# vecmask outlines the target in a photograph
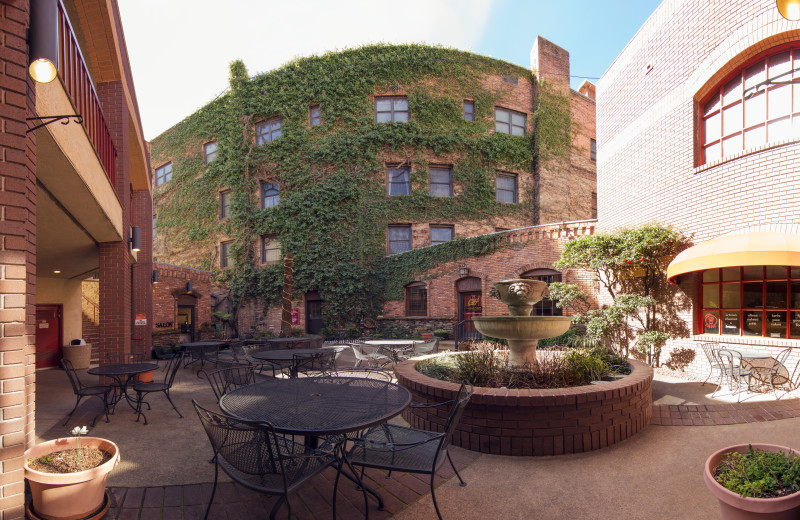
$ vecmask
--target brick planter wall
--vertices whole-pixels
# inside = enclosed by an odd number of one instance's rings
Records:
[[[454,445],[477,452],[504,455],[542,456],[591,451],[609,446],[633,436],[650,423],[652,412],[652,384],[653,370],[649,365],[633,360],[629,360],[633,370],[630,375],[617,381],[569,388],[540,390],[475,388],[471,401],[465,410],[452,441]],[[416,372],[416,361],[407,361],[398,365],[395,372],[399,383],[410,390],[414,401],[432,403],[453,399],[460,385],[437,380]],[[448,415],[448,409],[407,409],[402,415],[413,427],[434,431],[441,431]]]

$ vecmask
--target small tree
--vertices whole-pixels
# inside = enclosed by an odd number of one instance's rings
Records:
[[[551,295],[560,307],[571,306],[580,312],[572,321],[586,325],[586,340],[595,343],[603,343],[627,355],[632,337],[636,339],[636,349],[654,366],[658,366],[661,348],[672,333],[689,333],[674,326],[681,321],[672,318],[676,310],[669,307],[677,291],[666,281],[666,267],[677,254],[688,246],[688,240],[680,233],[661,225],[653,224],[612,233],[583,236],[567,243],[555,267],[560,270],[581,269],[592,271],[598,283],[609,295],[611,303],[595,310],[590,307],[588,296],[571,284],[555,283],[551,285]]]

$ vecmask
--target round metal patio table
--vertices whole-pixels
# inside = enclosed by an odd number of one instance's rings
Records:
[[[404,339],[377,339],[364,341],[364,344],[376,346],[389,354],[394,363],[398,363],[400,354],[412,348],[417,343],[422,343],[424,340]]]
[[[120,395],[113,400],[112,404],[112,412],[117,403],[124,397],[129,406],[135,410],[134,400],[129,397],[127,393],[127,386],[135,375],[150,371],[158,370],[158,364],[150,363],[127,363],[125,364],[112,364],[94,367],[89,369],[87,373],[93,375],[108,377],[114,380],[120,389]]]
[[[290,377],[297,377],[297,369],[299,364],[304,358],[327,353],[327,351],[319,348],[305,348],[301,349],[284,349],[259,351],[251,354],[253,358],[274,363],[278,367],[282,366],[290,368]]]
[[[300,434],[305,436],[307,446],[316,447],[319,436],[345,433],[364,429],[381,423],[399,414],[410,404],[411,394],[406,388],[390,382],[361,378],[339,377],[311,377],[307,378],[279,379],[243,386],[223,395],[220,401],[220,408],[227,414],[249,421],[269,422],[281,433]]]
[[[204,366],[207,354],[218,352],[220,348],[228,344],[228,342],[222,341],[204,340],[206,341],[200,341],[181,343],[180,346],[195,359],[186,363],[185,367],[197,361],[200,361],[201,370]]]

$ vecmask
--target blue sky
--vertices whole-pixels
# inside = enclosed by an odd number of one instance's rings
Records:
[[[151,140],[216,97],[227,85],[229,63],[237,58],[244,61],[251,75],[271,70],[295,58],[378,42],[398,43],[415,42],[438,44],[491,56],[526,67],[530,66],[530,50],[538,34],[569,51],[572,75],[599,78],[660,3],[656,0],[407,0],[400,2],[380,0],[226,0],[223,10],[217,0],[118,0],[146,139]],[[572,86],[576,89],[584,79],[572,78]]]

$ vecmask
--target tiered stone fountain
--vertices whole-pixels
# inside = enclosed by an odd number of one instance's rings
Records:
[[[472,319],[477,330],[486,336],[508,340],[510,354],[509,365],[518,367],[537,364],[536,347],[539,340],[558,336],[568,331],[571,321],[571,316],[530,316],[533,306],[549,293],[547,282],[527,279],[511,279],[495,283],[489,294],[499,299],[508,306],[511,316],[487,316],[473,317]]]

